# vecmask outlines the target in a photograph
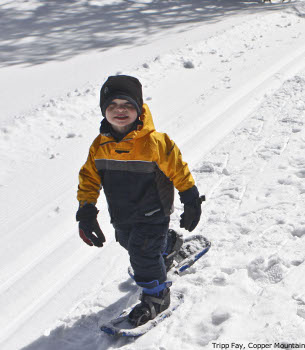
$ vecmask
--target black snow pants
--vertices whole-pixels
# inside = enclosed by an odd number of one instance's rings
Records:
[[[134,277],[136,282],[141,285],[141,283],[148,283],[154,281],[158,281],[160,284],[166,281],[167,275],[164,260],[162,255],[166,248],[167,242],[167,234],[169,226],[169,219],[167,217],[152,223],[119,224],[114,225],[116,237],[117,241],[128,251],[131,265],[134,271]]]

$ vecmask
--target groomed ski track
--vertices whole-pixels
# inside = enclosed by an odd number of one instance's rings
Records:
[[[45,331],[66,315],[69,310],[102,285],[109,293],[100,308],[114,303],[121,293],[114,291],[110,299],[111,290],[119,284],[124,292],[122,270],[128,267],[128,256],[116,245],[104,201],[100,201],[101,216],[99,220],[107,238],[107,245],[101,249],[89,249],[80,242],[73,216],[78,204],[73,203],[77,186],[77,170],[82,163],[98,126],[96,111],[97,85],[89,84],[67,99],[58,99],[43,106],[29,116],[25,115],[21,121],[33,139],[40,137],[40,132],[46,132],[48,150],[42,149],[30,159],[26,159],[26,151],[32,152],[36,147],[44,144],[44,140],[33,141],[33,150],[29,144],[19,159],[24,167],[14,164],[6,185],[0,187],[4,198],[8,198],[2,208],[5,215],[0,219],[4,232],[0,249],[1,255],[6,264],[0,268],[0,349],[17,349],[35,340]],[[288,79],[305,70],[305,47],[304,32],[291,43],[286,36],[282,38],[281,45],[270,46],[273,41],[271,32],[262,39],[253,59],[250,48],[243,50],[244,57],[224,52],[219,60],[211,59],[216,53],[208,54],[214,45],[220,50],[229,31],[240,33],[259,28],[262,21],[253,15],[203,41],[192,45],[192,51],[185,47],[173,50],[145,62],[125,73],[137,75],[144,80],[148,92],[146,97],[152,97],[152,109],[157,129],[168,133],[177,143],[192,169],[233,130],[246,118],[256,110],[260,104]],[[266,28],[273,30],[284,19],[298,32],[304,29],[303,18],[299,18],[292,12],[284,12],[265,14]],[[80,136],[65,137],[75,121],[84,127],[95,118],[95,122]],[[35,128],[35,121],[41,113],[46,123],[32,134],[31,129]],[[7,138],[19,137],[25,142],[18,123]],[[9,164],[9,158],[15,151],[14,146],[3,143],[8,158],[3,160]],[[71,108],[70,120],[64,125],[59,125],[60,118]],[[122,304],[128,299],[137,300],[129,288]],[[231,43],[237,52],[243,36]],[[17,200],[11,197],[12,185],[15,193],[25,194]],[[193,123],[184,124],[183,115],[191,115]],[[169,91],[166,113],[162,111],[162,106],[166,105],[165,91]],[[189,60],[195,67],[189,70],[182,65]],[[193,90],[192,86],[200,86],[199,80],[205,81],[201,90]],[[49,164],[55,154],[56,168]],[[173,219],[174,226],[178,224],[178,213]],[[109,348],[109,341],[105,341],[104,349]],[[200,64],[200,49],[204,58]],[[61,135],[56,144],[56,132]],[[176,206],[180,211],[181,207],[176,199]],[[155,78],[162,75],[161,83]],[[256,61],[256,57],[261,57],[261,62]],[[76,115],[81,111],[82,119]],[[29,350],[36,349],[34,344]],[[47,124],[48,118],[54,118]],[[232,77],[227,79],[231,71]]]

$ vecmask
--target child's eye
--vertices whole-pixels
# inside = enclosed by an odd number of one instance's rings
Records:
[[[135,108],[132,104],[128,104],[118,105],[114,103],[112,104],[110,104],[107,108],[110,110],[121,109],[130,110],[130,111],[135,109]]]

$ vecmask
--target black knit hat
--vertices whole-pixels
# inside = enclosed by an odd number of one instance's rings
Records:
[[[115,99],[123,99],[128,101],[133,104],[137,111],[139,117],[142,112],[143,99],[142,94],[142,86],[140,82],[137,78],[131,76],[123,75],[118,75],[116,76],[110,76],[107,80],[103,85],[100,92],[100,106],[102,114],[105,118],[105,112],[110,103]]]

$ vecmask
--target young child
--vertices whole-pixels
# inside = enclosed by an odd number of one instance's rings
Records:
[[[170,290],[167,281],[167,267],[164,258],[166,252],[170,254],[176,239],[174,230],[169,230],[170,215],[173,211],[174,187],[179,191],[180,199],[184,206],[184,212],[181,216],[180,226],[191,232],[198,224],[201,214],[201,203],[195,182],[175,143],[164,133],[160,133],[155,130],[151,114],[147,105],[143,103],[141,83],[134,77],[123,75],[109,77],[102,87],[100,94],[100,108],[104,118],[101,123],[100,133],[91,145],[88,158],[79,173],[78,199],[80,204],[76,217],[79,222],[79,235],[88,245],[102,247],[105,239],[97,221],[98,210],[95,206],[102,187],[107,200],[111,221],[114,227],[117,241],[128,251],[135,281],[143,290],[140,303],[133,309],[129,316],[129,321],[136,326],[142,325],[170,306]]]

